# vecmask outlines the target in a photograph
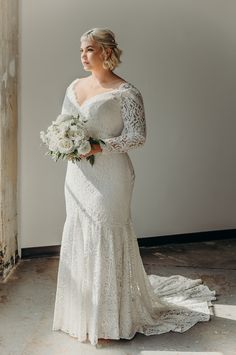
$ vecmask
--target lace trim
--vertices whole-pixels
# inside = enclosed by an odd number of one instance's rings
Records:
[[[126,88],[130,86],[131,84],[127,82],[124,82],[119,85],[119,87],[105,92],[99,93],[88,98],[81,104],[79,103],[77,95],[75,89],[77,83],[79,79],[75,79],[69,87],[69,91],[70,90],[76,104],[79,108],[81,108],[83,107],[92,100],[97,98],[97,97],[116,92],[124,88]]]

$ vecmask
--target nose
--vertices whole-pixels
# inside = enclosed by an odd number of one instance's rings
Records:
[[[81,53],[81,57],[82,59],[86,58],[86,53],[82,51]]]
[[[86,62],[87,61],[87,57],[85,56],[81,56],[81,60],[82,62]]]

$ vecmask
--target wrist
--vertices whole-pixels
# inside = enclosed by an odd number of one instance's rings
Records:
[[[98,153],[102,151],[102,149],[99,143],[93,143],[91,146],[91,152]]]

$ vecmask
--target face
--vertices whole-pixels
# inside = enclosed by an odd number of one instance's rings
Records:
[[[81,46],[80,50],[81,56],[81,61],[85,70],[87,71],[98,70],[103,68],[102,65],[105,58],[102,54],[102,48],[95,42],[91,40],[87,39],[81,41]]]

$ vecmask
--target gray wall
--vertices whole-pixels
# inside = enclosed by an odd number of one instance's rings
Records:
[[[145,146],[129,153],[137,173],[132,205],[133,217],[138,237],[163,235],[232,228],[236,227],[235,151],[236,107],[235,93],[236,85],[236,24],[235,20],[236,2],[228,0],[173,0],[121,1],[101,0],[88,3],[84,0],[20,0],[20,35],[21,69],[19,141],[19,208],[21,247],[28,247],[60,244],[63,225],[65,220],[64,185],[66,162],[54,162],[44,155],[45,149],[40,146],[39,132],[47,127],[60,111],[66,86],[76,78],[89,75],[82,68],[80,61],[80,34],[92,27],[110,27],[117,35],[117,40],[124,52],[122,64],[117,73],[140,89],[144,97],[148,134]]]

